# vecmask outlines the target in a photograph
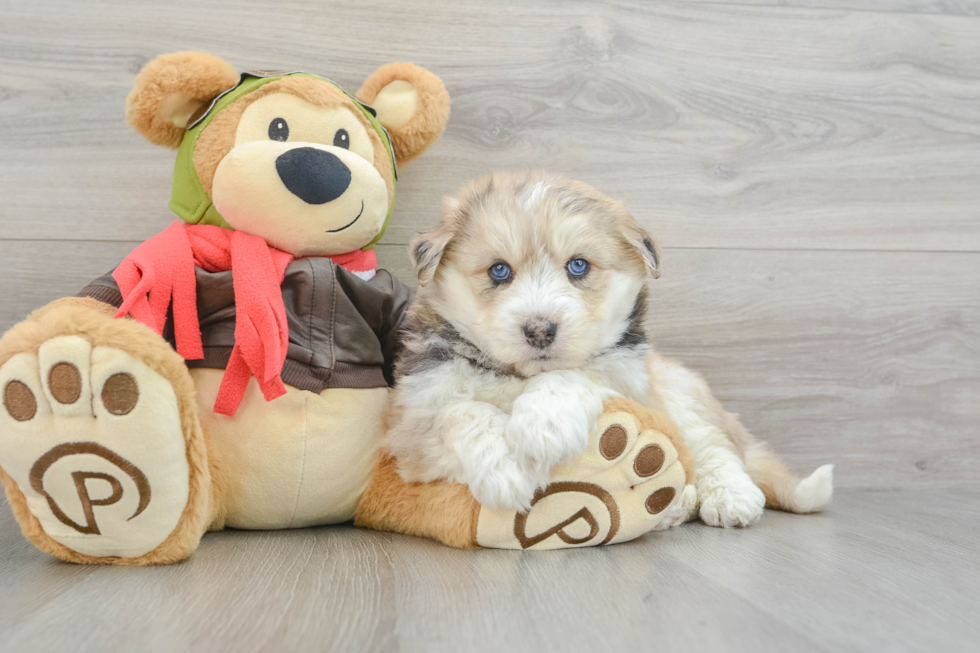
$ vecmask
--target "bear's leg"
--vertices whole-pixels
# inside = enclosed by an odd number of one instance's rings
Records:
[[[0,341],[0,475],[23,534],[39,548],[67,561],[91,564],[145,565],[171,563],[187,557],[196,547],[205,529],[216,519],[206,443],[197,416],[193,384],[183,361],[160,336],[132,320],[111,318],[112,307],[89,299],[64,299],[47,306],[7,332]]]
[[[491,548],[542,549],[617,543],[634,539],[650,531],[683,522],[693,514],[697,499],[693,491],[693,460],[672,422],[632,401],[619,399],[608,401],[591,437],[586,453],[576,461],[554,467],[549,486],[538,492],[528,514],[481,508],[464,485],[443,482],[406,484],[397,473],[395,460],[382,454],[372,482],[359,503],[355,524],[370,528],[430,537],[459,548],[486,547]]]
[[[478,546],[476,538],[480,507],[465,485],[439,481],[428,483],[405,483],[397,472],[395,460],[382,452],[370,484],[358,504],[354,525],[381,531],[390,531],[432,538],[457,548],[474,548]]]

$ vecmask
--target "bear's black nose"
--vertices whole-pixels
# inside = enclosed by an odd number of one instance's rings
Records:
[[[276,169],[283,183],[290,192],[309,204],[324,204],[342,196],[351,183],[351,170],[336,156],[329,152],[311,147],[299,147],[285,152],[276,159]]]

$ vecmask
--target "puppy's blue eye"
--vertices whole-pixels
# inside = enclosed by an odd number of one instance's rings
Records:
[[[577,258],[569,261],[566,266],[566,269],[569,275],[575,278],[580,278],[585,276],[590,270],[590,263],[586,260],[581,258]]]
[[[509,280],[512,274],[512,271],[509,265],[505,263],[497,263],[490,267],[488,273],[493,280],[497,282],[503,282]]]

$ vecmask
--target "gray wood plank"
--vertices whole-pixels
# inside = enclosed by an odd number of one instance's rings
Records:
[[[728,409],[741,414],[748,429],[769,442],[801,471],[835,461],[840,484],[882,487],[911,484],[977,483],[976,465],[980,458],[980,278],[980,257],[964,254],[668,250],[664,255],[664,284],[654,287],[653,333],[662,350],[702,372]]]
[[[948,598],[959,597],[967,613],[980,609],[980,568],[977,564],[975,533],[980,524],[976,509],[978,496],[976,491],[943,499],[933,493],[880,492],[844,493],[829,513],[802,519],[769,513],[758,528],[739,532],[736,545],[726,532],[684,529],[682,536],[664,541],[668,554],[776,619],[793,623],[800,635],[835,651],[936,651],[969,650],[980,630],[976,620],[961,625],[959,616],[945,612]],[[930,500],[948,508],[963,505],[965,512],[955,520],[936,520]],[[975,543],[962,547],[950,547],[931,531],[938,525],[940,532],[957,531],[956,540]],[[732,545],[721,549],[722,542]]]
[[[827,462],[837,463],[838,485],[845,487],[939,486],[980,483],[976,473],[980,453],[980,254],[697,250],[665,249],[663,278],[653,285],[652,331],[659,348],[703,373],[728,409],[740,413],[749,429],[775,446],[801,472]],[[0,328],[5,329],[40,304],[77,291],[91,279],[114,267],[135,243],[51,241],[0,242],[0,296],[8,298],[0,308]],[[378,248],[380,263],[408,283],[414,283],[403,246],[385,245]]]
[[[438,219],[438,196],[493,168],[548,167],[585,179],[627,202],[642,221],[676,247],[819,248],[978,251],[980,237],[980,21],[972,17],[872,13],[708,4],[625,1],[616,4],[505,1],[489,11],[477,3],[342,3],[325,12],[316,2],[282,6],[265,0],[215,3],[68,3],[9,3],[0,27],[0,130],[5,135],[0,157],[0,237],[141,240],[160,230],[171,218],[166,209],[173,154],[147,145],[123,123],[123,100],[139,67],[155,54],[190,47],[218,52],[240,67],[300,67],[326,74],[353,89],[375,67],[389,60],[412,59],[443,76],[454,98],[453,117],[443,142],[403,171],[398,211],[387,242],[397,244]]]
[[[976,619],[980,570],[973,547],[950,547],[946,538],[968,544],[980,526],[980,493],[933,491],[842,491],[830,512],[816,517],[768,513],[759,525],[742,531],[724,531],[695,524],[609,548],[527,554],[486,550],[461,553],[428,541],[338,527],[262,533],[229,531],[209,535],[187,563],[152,569],[87,568],[59,563],[22,541],[8,509],[0,509],[0,582],[0,648],[27,652],[44,650],[131,651],[135,642],[145,651],[433,651],[788,651],[972,651],[980,631]]]
[[[770,6],[804,8],[881,12],[890,13],[908,13],[980,16],[980,1],[976,0],[680,0],[678,1],[702,4],[729,4],[755,6]]]

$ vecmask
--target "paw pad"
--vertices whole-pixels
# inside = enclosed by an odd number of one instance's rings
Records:
[[[648,496],[645,502],[645,508],[651,514],[659,514],[669,506],[673,501],[677,491],[672,487],[666,487],[658,490]]]
[[[27,385],[20,381],[15,380],[7,383],[4,390],[4,406],[10,416],[18,422],[28,421],[36,415],[37,411],[37,402],[35,396]]]
[[[609,460],[613,460],[619,457],[625,450],[628,443],[628,436],[626,431],[621,425],[612,425],[605,430],[600,438],[599,445],[599,450],[605,459]]]
[[[662,468],[666,458],[664,451],[658,444],[651,444],[643,447],[634,460],[634,470],[638,476],[645,478],[653,475]]]
[[[73,404],[79,399],[82,389],[82,382],[80,373],[77,367],[69,362],[60,362],[51,367],[48,377],[48,383],[51,394],[59,403],[68,405]]]
[[[129,414],[136,405],[139,397],[138,384],[131,373],[121,372],[112,375],[105,382],[101,395],[102,401],[107,411],[114,415],[120,416]]]

